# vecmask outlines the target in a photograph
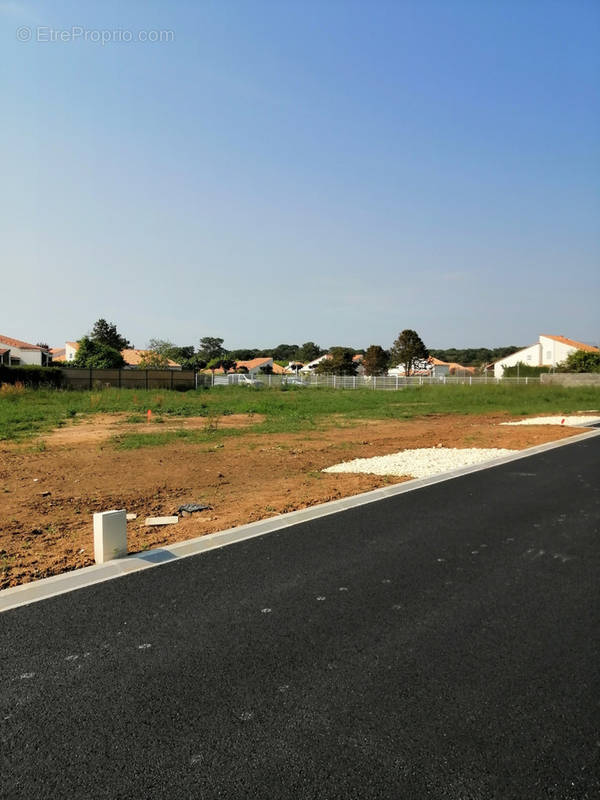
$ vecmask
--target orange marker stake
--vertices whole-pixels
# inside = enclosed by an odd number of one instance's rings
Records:
[[[147,414],[147,422],[150,423],[151,421],[151,419],[152,413],[150,409],[148,409]]]

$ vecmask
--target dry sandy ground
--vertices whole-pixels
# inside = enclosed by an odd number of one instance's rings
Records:
[[[582,429],[551,426],[501,427],[497,424],[511,418],[505,414],[476,416],[429,416],[407,421],[355,421],[312,432],[268,435],[251,432],[259,417],[222,417],[218,426],[249,428],[240,435],[214,444],[190,444],[182,441],[166,446],[118,452],[109,440],[116,432],[206,428],[206,418],[179,419],[159,425],[125,423],[119,415],[95,416],[86,422],[67,426],[45,436],[46,450],[36,450],[31,444],[0,444],[0,589],[93,564],[92,513],[121,507],[138,514],[138,519],[127,524],[131,552],[135,552],[221,530],[407,479],[368,475],[324,474],[320,470],[343,460],[383,455],[403,449],[429,446],[522,448],[578,434]],[[206,502],[212,509],[180,520],[177,525],[146,529],[145,516],[174,514],[186,502]]]

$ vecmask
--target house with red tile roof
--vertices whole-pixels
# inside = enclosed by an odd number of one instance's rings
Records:
[[[144,364],[145,359],[156,354],[152,350],[129,349],[123,349],[121,354],[125,362],[125,368],[137,368]],[[180,364],[171,359],[166,359],[166,364],[156,368],[162,369],[181,370],[182,368]]]
[[[54,364],[69,363],[74,361],[79,346],[77,342],[65,342],[65,348],[52,348],[52,360]],[[145,357],[153,353],[154,351],[134,349],[125,349],[120,352],[125,362],[125,368],[137,368],[142,364]],[[165,366],[160,368],[164,369],[181,370],[181,365],[171,359],[167,359]]]
[[[49,349],[43,348],[38,345],[30,343],[0,334],[0,350],[3,351],[0,357],[3,363],[10,366],[28,365],[47,366],[51,360],[51,353]]]
[[[499,360],[493,364],[495,378],[502,378],[505,367],[515,366],[520,363],[530,366],[553,368],[564,361],[571,354],[579,350],[596,353],[600,352],[598,347],[562,336],[550,335],[540,335],[538,341],[533,344]]]
[[[435,368],[433,373],[437,376],[446,374],[447,375],[461,377],[473,375],[476,373],[476,368],[471,366],[465,366],[456,362],[446,362],[431,356],[428,359],[428,364]],[[447,367],[447,371],[443,370]]]
[[[66,360],[65,357],[66,352],[65,348],[60,348],[54,347],[50,349],[53,364],[62,363]]]
[[[234,374],[237,372],[242,372],[251,376],[256,376],[260,374],[264,374],[263,370],[270,367],[275,375],[280,373],[275,371],[285,371],[279,365],[275,365],[272,357],[261,357],[248,360],[235,361],[235,367],[230,368],[228,371],[229,374]],[[221,367],[214,370],[214,375],[223,375],[225,370]],[[213,370],[205,369],[204,372],[212,373]]]
[[[247,374],[251,376],[256,376],[259,374],[263,374],[263,370],[274,367],[274,362],[272,357],[260,357],[252,359],[236,361],[236,366],[233,371],[242,369],[247,370]]]

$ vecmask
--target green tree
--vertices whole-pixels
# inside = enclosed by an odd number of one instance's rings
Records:
[[[367,349],[362,362],[366,375],[373,376],[383,375],[387,370],[389,363],[389,355],[380,345],[370,345]]]
[[[193,345],[187,346],[178,346],[167,340],[157,339],[150,339],[148,349],[165,357],[180,365],[184,369],[191,369],[204,367],[206,363],[195,354],[195,350]]]
[[[292,359],[298,360],[304,363],[307,363],[314,360],[325,352],[317,345],[314,342],[310,341],[304,343],[296,352],[292,357]]]
[[[454,348],[440,349],[430,349],[429,354],[434,357],[446,362],[452,362],[459,363],[464,366],[477,366],[481,367],[485,365],[499,360],[523,348],[518,346],[506,346],[493,349],[480,347],[476,348],[458,349]]]
[[[561,363],[558,368],[560,372],[591,373],[600,372],[600,352],[577,350],[569,355],[564,362]]]
[[[262,350],[262,357],[271,357],[275,360],[289,360],[293,359],[298,349],[298,344],[280,344],[270,350]]]
[[[204,367],[206,362],[197,355],[193,345],[187,346],[175,346],[167,354],[170,359],[181,365],[183,369],[199,369]]]
[[[222,358],[226,356],[228,352],[223,346],[224,339],[217,337],[202,337],[200,341],[197,355],[208,364],[215,359]]]
[[[266,375],[273,374],[273,368],[272,364],[267,364],[260,367],[260,371],[261,373]]]
[[[427,359],[429,354],[427,349],[416,331],[409,329],[405,329],[400,333],[398,337],[394,342],[390,351],[390,363],[394,366],[403,365],[406,377],[410,375],[418,361]]]
[[[171,353],[176,347],[173,343],[167,340],[160,339],[154,338],[150,338],[148,345],[148,350],[162,354],[169,358]]]
[[[119,350],[97,341],[88,336],[84,336],[79,340],[77,353],[73,362],[73,366],[87,368],[105,369],[120,368],[124,366],[125,362]]]
[[[235,359],[237,361],[244,361],[251,360],[255,358],[259,357],[260,350],[255,349],[251,349],[243,348],[241,349],[233,350],[228,353],[230,357]]]
[[[230,358],[230,357],[226,355],[224,356],[216,357],[210,360],[207,364],[207,368],[211,370],[213,374],[216,369],[222,368],[225,373],[234,368],[236,364],[235,360]]]
[[[323,359],[317,366],[315,372],[318,374],[324,374],[352,376],[356,375],[357,366],[353,359],[353,352],[347,348],[339,347],[335,347],[330,350],[328,358]]]
[[[95,342],[109,347],[119,351],[132,347],[129,341],[124,337],[118,333],[116,325],[108,322],[101,317],[94,325],[89,338]]]

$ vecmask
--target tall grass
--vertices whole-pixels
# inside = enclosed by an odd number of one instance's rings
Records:
[[[19,439],[52,429],[71,419],[77,420],[92,414],[123,412],[143,416],[149,408],[159,418],[181,416],[205,416],[209,418],[234,413],[259,414],[266,418],[259,428],[266,432],[303,430],[350,419],[405,419],[428,414],[470,414],[504,412],[514,415],[549,413],[557,414],[600,408],[600,389],[591,386],[573,387],[534,384],[509,385],[495,384],[485,385],[439,385],[410,387],[400,391],[342,390],[323,388],[293,388],[283,391],[277,388],[225,387],[185,392],[124,389],[108,389],[100,391],[66,391],[47,389],[27,389],[14,393],[0,393],[0,440]]]

